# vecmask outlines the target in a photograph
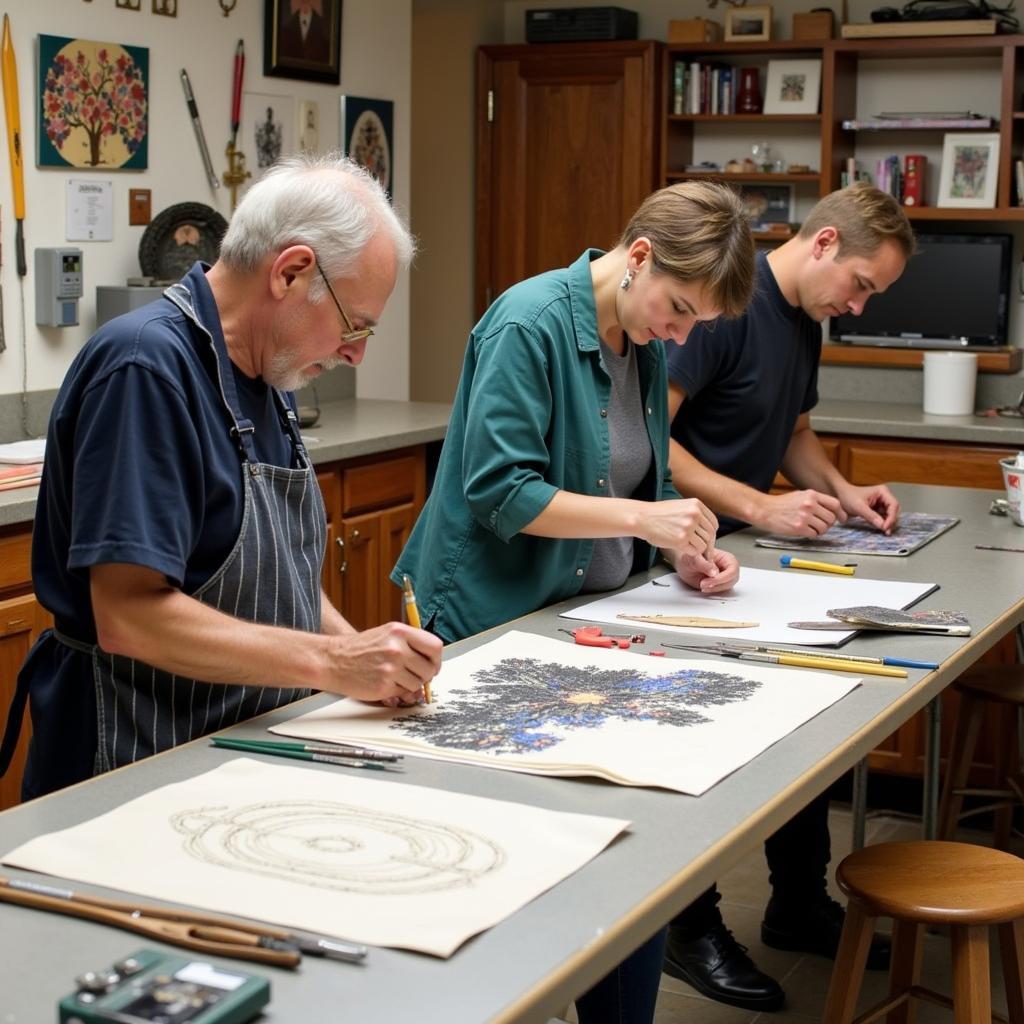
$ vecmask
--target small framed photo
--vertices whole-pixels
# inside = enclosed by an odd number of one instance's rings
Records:
[[[264,75],[335,84],[340,84],[341,22],[342,0],[264,0]]]
[[[750,223],[751,230],[760,231],[780,230],[783,226],[788,227],[795,220],[794,187],[790,184],[770,184],[740,183],[737,188]]]
[[[388,195],[392,196],[393,168],[393,101],[342,95],[340,102],[341,133],[342,147],[345,155],[368,170],[377,179]]]
[[[768,114],[817,114],[819,110],[821,75],[821,59],[798,59],[794,60],[769,60],[767,67],[767,77],[763,113]]]
[[[772,5],[757,5],[740,7],[730,6],[726,12],[725,37],[726,41],[766,41],[771,39],[772,17]]]
[[[944,139],[937,206],[944,207],[993,208],[996,202],[1000,140],[999,133],[946,133]]]

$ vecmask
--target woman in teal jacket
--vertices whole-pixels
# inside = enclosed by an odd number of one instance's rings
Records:
[[[422,620],[445,641],[455,641],[578,593],[616,589],[635,571],[650,568],[660,551],[687,584],[708,593],[727,591],[739,576],[735,557],[714,547],[717,519],[698,499],[682,500],[672,486],[668,457],[667,378],[662,340],[683,344],[694,323],[739,315],[751,298],[755,248],[740,202],[729,187],[691,181],[660,190],[645,199],[612,251],[587,250],[570,266],[519,283],[500,296],[472,331],[433,490],[391,577],[398,583],[404,573],[414,580]],[[581,1023],[649,1021],[653,1017],[664,937],[662,931],[576,1003]]]

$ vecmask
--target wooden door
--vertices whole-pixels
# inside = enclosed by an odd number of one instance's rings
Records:
[[[417,510],[414,504],[410,503],[387,510],[382,513],[382,554],[381,577],[383,581],[381,596],[380,622],[403,621],[403,602],[401,589],[391,583],[388,578],[409,538],[417,517]]]
[[[630,42],[481,47],[478,59],[476,221],[477,235],[477,271],[474,298],[477,317],[505,289],[524,278],[571,263],[587,246],[611,248],[642,199],[655,187],[659,164],[655,131],[658,43]]]
[[[52,619],[31,593],[23,596],[0,601],[0,709],[3,709],[4,718],[14,696],[17,674],[31,646],[42,631],[52,624]],[[20,802],[20,789],[31,730],[29,717],[26,711],[21,734],[10,768],[0,781],[0,811]]]
[[[342,519],[342,591],[341,612],[354,628],[360,631],[379,624],[383,583],[381,565],[382,514],[377,513]]]

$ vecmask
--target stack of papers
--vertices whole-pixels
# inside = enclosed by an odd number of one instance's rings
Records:
[[[45,437],[0,445],[0,491],[8,490],[38,485],[41,477],[45,445]]]

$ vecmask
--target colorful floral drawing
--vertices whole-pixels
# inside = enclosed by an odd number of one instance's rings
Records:
[[[781,549],[872,555],[907,556],[959,523],[959,517],[907,512],[901,516],[890,536],[882,533],[859,518],[852,518],[844,525],[834,525],[821,537],[809,539],[772,535],[761,536],[754,542],[759,546]]]
[[[535,752],[557,746],[567,731],[598,728],[609,720],[646,721],[679,727],[696,725],[709,721],[699,708],[728,704],[749,699],[761,686],[759,682],[739,676],[700,668],[666,669],[663,674],[646,676],[625,668],[599,670],[530,658],[505,658],[492,668],[478,671],[471,676],[477,685],[471,690],[453,689],[446,694],[445,706],[429,716],[413,716],[395,719],[389,727],[438,746],[500,754]]]
[[[37,161],[39,166],[137,170],[148,167],[148,48],[44,35],[40,36],[40,99]]]

